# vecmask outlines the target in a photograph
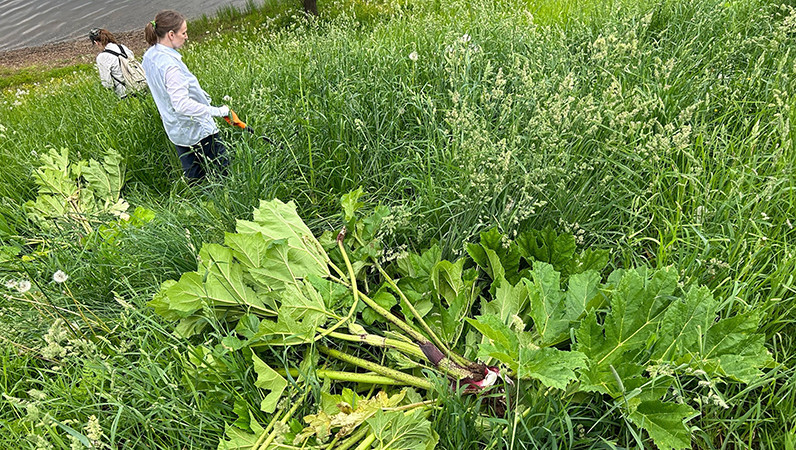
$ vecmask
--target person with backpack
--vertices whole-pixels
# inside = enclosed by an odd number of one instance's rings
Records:
[[[208,169],[215,168],[224,173],[229,162],[225,147],[219,139],[219,130],[213,118],[230,116],[229,106],[224,105],[217,107],[211,105],[211,98],[201,87],[197,79],[182,61],[182,56],[178,51],[188,39],[186,18],[177,12],[170,9],[158,13],[153,21],[147,24],[145,30],[146,41],[150,46],[143,56],[143,66],[147,82],[161,117],[167,136],[176,148],[185,177],[192,181],[204,178]]]
[[[126,46],[117,42],[112,33],[105,29],[97,28],[92,28],[89,32],[89,38],[92,44],[101,50],[96,59],[96,64],[102,84],[106,88],[111,89],[121,98],[123,98],[137,90],[127,86],[131,83],[126,82],[122,64],[127,62],[121,59],[133,60],[134,56],[133,52]]]

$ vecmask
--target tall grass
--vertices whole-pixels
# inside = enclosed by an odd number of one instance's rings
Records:
[[[734,391],[727,408],[703,405],[695,443],[701,448],[793,448],[795,427],[792,336],[794,329],[794,153],[792,132],[796,14],[792,7],[769,1],[664,0],[652,2],[548,2],[506,0],[498,2],[453,2],[329,3],[320,21],[285,12],[279,21],[241,20],[230,33],[207,28],[207,40],[184,49],[185,60],[218,104],[225,95],[242,119],[277,145],[226,127],[222,130],[233,158],[229,176],[195,188],[186,186],[151,99],[117,100],[90,75],[79,73],[47,86],[3,91],[0,127],[0,211],[15,233],[0,234],[5,242],[22,242],[40,233],[28,223],[22,205],[36,194],[30,175],[45,147],[67,147],[87,158],[113,147],[124,155],[129,175],[125,197],[158,213],[153,224],[130,231],[114,254],[81,253],[77,244],[53,248],[38,259],[37,276],[44,279],[57,268],[67,267],[83,302],[101,310],[119,292],[130,292],[139,307],[161,282],[189,269],[198,243],[219,240],[263,198],[293,199],[311,226],[320,231],[335,222],[339,195],[362,185],[371,199],[393,207],[386,240],[393,248],[420,249],[439,241],[447,256],[462,254],[463,243],[495,225],[508,234],[548,225],[575,234],[580,245],[612,248],[614,266],[676,266],[687,283],[708,284],[729,311],[753,311],[765,317],[763,329],[779,365],[756,385]],[[211,405],[172,388],[153,399],[160,381],[181,385],[177,353],[186,353],[146,312],[137,312],[143,325],[128,329],[141,351],[118,359],[131,386],[123,399],[103,410],[110,381],[97,382],[85,399],[69,396],[83,388],[75,381],[85,367],[77,365],[57,374],[30,352],[12,364],[3,386],[19,398],[43,375],[56,381],[53,417],[85,423],[89,411],[99,415],[103,428],[131,440],[141,429],[150,445],[205,448],[220,434],[222,420],[235,420],[227,404],[214,415]],[[524,437],[546,448],[633,446],[633,429],[591,404],[561,404],[540,397],[538,410],[521,422]],[[456,432],[444,446],[465,448],[479,439],[490,448],[521,448],[516,436],[475,436],[461,399],[449,399],[435,425]],[[18,407],[5,403],[0,415],[13,440],[37,432]],[[33,330],[50,324],[17,308]],[[179,411],[190,417],[167,427],[161,423]],[[144,412],[117,406],[156,403]],[[30,332],[14,343],[32,347]],[[47,437],[66,436],[56,424]],[[6,356],[21,349],[7,343]]]

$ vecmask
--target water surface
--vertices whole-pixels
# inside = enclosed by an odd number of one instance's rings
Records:
[[[231,5],[241,8],[246,4],[247,0],[179,0],[159,1],[137,0],[0,0],[0,51],[57,42],[85,36],[92,27],[106,28],[112,32],[118,32],[143,29],[159,10],[175,9],[190,19],[199,17],[203,14],[213,15],[221,6]]]

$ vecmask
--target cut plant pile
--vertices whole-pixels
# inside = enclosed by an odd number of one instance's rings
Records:
[[[177,333],[186,338],[205,336],[191,357],[191,371],[223,373],[225,357],[237,351],[248,357],[263,395],[258,413],[244,404],[236,409],[241,417],[226,430],[229,440],[220,442],[219,449],[308,447],[315,448],[433,448],[437,440],[426,417],[435,403],[433,388],[442,378],[466,395],[489,392],[493,401],[484,403],[482,415],[525,414],[532,385],[548,387],[551,395],[610,403],[622,419],[646,431],[659,448],[691,448],[688,421],[699,413],[694,397],[722,403],[721,385],[753,382],[773,361],[758,330],[759,318],[754,312],[732,311],[703,287],[681,286],[675,269],[620,268],[603,277],[609,254],[604,250],[577,251],[572,235],[559,235],[549,229],[521,234],[514,241],[494,230],[480,234],[480,242],[466,245],[469,257],[447,262],[436,246],[420,254],[405,254],[383,268],[379,226],[389,210],[378,206],[366,216],[360,190],[343,196],[343,231],[314,236],[299,216],[292,202],[262,201],[250,220],[239,220],[236,233],[227,233],[223,244],[205,244],[199,253],[199,269],[164,283],[150,304],[161,316],[178,322]],[[318,379],[343,384],[331,394],[313,395],[308,385]],[[298,410],[315,412],[297,420]],[[269,417],[268,425],[259,424],[257,417]]]

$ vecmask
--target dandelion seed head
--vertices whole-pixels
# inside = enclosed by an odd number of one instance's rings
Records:
[[[60,284],[60,283],[64,283],[68,279],[68,275],[64,272],[61,270],[59,270],[54,273],[53,277],[53,281]]]
[[[415,50],[408,55],[409,59],[413,61],[417,61],[419,58],[419,56],[417,52]]]
[[[24,293],[28,292],[31,288],[31,282],[28,280],[22,280],[17,284],[17,288],[20,293]]]

